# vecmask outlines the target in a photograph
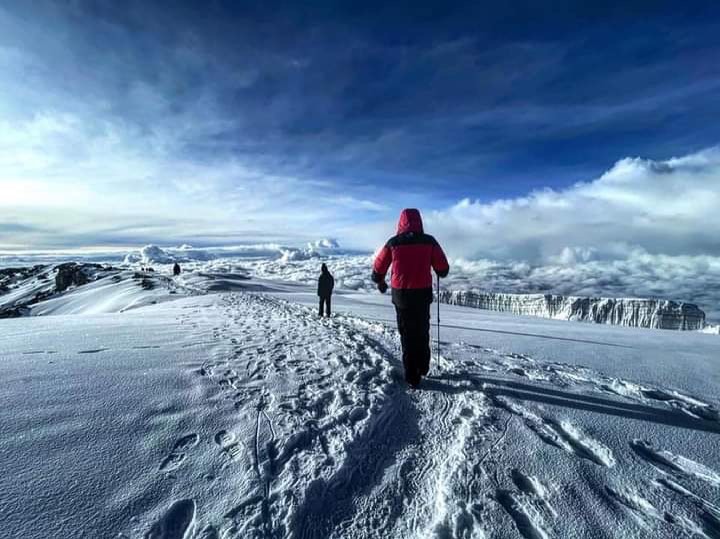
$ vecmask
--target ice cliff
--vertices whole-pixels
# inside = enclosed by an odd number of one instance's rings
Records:
[[[664,300],[646,299],[622,299],[579,297],[544,294],[517,294],[491,293],[474,290],[459,291],[441,290],[440,302],[488,310],[508,312],[519,315],[537,316],[556,319],[584,321],[606,324],[636,327],[681,330],[699,330],[705,326],[705,313],[694,304]]]

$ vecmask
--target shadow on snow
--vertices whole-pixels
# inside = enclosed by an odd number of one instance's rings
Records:
[[[551,335],[522,332],[517,332],[506,330],[492,329],[464,326],[445,324],[440,323],[440,328],[490,333],[517,336],[539,338],[544,339],[595,345],[612,347],[633,349],[634,347],[629,345],[590,340],[556,336]],[[382,318],[368,317],[363,317],[364,320],[392,323],[396,322],[396,320]],[[434,323],[433,328],[438,327]]]
[[[694,418],[678,410],[658,408],[641,404],[631,403],[595,396],[576,393],[494,377],[468,374],[446,374],[430,378],[423,381],[422,390],[452,393],[461,393],[469,391],[481,391],[491,396],[504,396],[523,401],[537,402],[548,405],[559,406],[631,419],[656,423],[676,427],[720,434],[720,424],[712,421]],[[462,385],[450,385],[443,380],[468,382]]]
[[[358,501],[382,482],[385,471],[397,461],[397,456],[401,451],[421,438],[418,421],[419,413],[404,385],[393,380],[389,385],[377,411],[371,413],[368,423],[358,437],[351,440],[345,448],[346,457],[342,465],[328,479],[318,478],[309,484],[302,501],[294,515],[290,529],[295,530],[294,537],[304,539],[329,537],[333,531],[340,532],[344,523],[350,523],[359,510]],[[373,341],[393,363],[395,368],[403,369],[399,361],[377,341]],[[392,524],[393,515],[397,518],[402,512],[391,507],[386,525]],[[403,500],[397,499],[397,503],[401,504]]]

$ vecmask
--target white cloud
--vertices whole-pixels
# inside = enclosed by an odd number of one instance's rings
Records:
[[[652,254],[683,255],[720,254],[720,146],[693,155],[661,161],[628,158],[618,161],[610,170],[594,181],[576,184],[565,190],[541,190],[523,197],[485,203],[466,199],[445,210],[427,214],[428,228],[445,242],[450,252],[456,256],[527,260],[534,263],[586,261],[590,259],[622,259],[638,248]]]

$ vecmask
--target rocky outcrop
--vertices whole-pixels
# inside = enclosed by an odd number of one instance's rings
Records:
[[[27,312],[27,308],[18,306],[19,307],[12,307],[6,308],[0,307],[0,319],[7,318],[14,318],[24,316]]]
[[[16,267],[0,268],[0,291],[7,291],[10,287],[10,285],[16,282],[39,274],[46,267],[42,265],[36,265],[31,267]]]
[[[440,296],[440,302],[495,311],[509,312],[514,314],[536,316],[556,319],[585,321],[606,324],[636,327],[681,330],[699,330],[705,326],[705,313],[694,304],[664,300],[646,299],[622,299],[579,297],[545,294],[518,294],[488,293],[475,290],[462,291],[442,290]]]
[[[41,288],[30,291],[21,298],[20,301],[15,301],[14,297],[11,292],[15,291],[18,284],[35,279],[36,282],[42,282],[44,276],[42,272],[48,269],[42,265],[36,265],[31,267],[10,267],[0,269],[0,318],[13,318],[26,315],[28,311],[27,305],[41,300],[48,296],[48,291]],[[8,301],[5,299],[11,294],[13,297]]]
[[[55,280],[56,292],[62,292],[71,286],[81,286],[88,283],[90,279],[85,271],[89,268],[96,269],[102,266],[85,264],[81,265],[72,262],[58,265]]]

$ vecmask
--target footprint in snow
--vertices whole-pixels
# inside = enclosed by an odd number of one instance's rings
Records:
[[[213,371],[212,366],[208,365],[209,364],[204,364],[199,368],[197,372],[199,375],[209,377],[213,375]]]
[[[707,500],[699,496],[671,479],[663,477],[657,480],[656,484],[684,497],[699,509],[702,526],[704,533],[695,533],[700,537],[708,537],[712,539],[716,539],[720,538],[720,509]]]
[[[576,454],[601,466],[610,467],[615,466],[615,459],[611,450],[603,444],[582,432],[579,428],[567,421],[564,421],[559,423],[549,422],[555,425],[558,432],[572,448]]]
[[[558,515],[549,502],[549,490],[542,484],[538,478],[523,473],[516,468],[511,471],[511,479],[518,489],[526,495],[531,497],[539,504],[547,510],[548,514],[554,517]]]
[[[644,398],[663,402],[697,419],[702,419],[710,421],[720,421],[720,410],[710,404],[696,398],[685,395],[676,391],[672,391],[655,388],[641,388],[640,393]]]
[[[192,433],[177,440],[170,454],[164,459],[159,468],[159,472],[169,472],[175,470],[183,463],[186,458],[186,452],[196,446],[199,441],[199,435]]]
[[[710,484],[716,487],[720,487],[720,474],[708,467],[683,456],[674,454],[669,451],[656,449],[647,441],[636,439],[629,443],[635,453],[655,467],[664,472],[668,471],[680,475],[697,478]]]
[[[644,401],[654,401],[661,402],[678,410],[696,419],[720,422],[720,410],[715,406],[700,399],[683,394],[677,391],[643,386],[622,379],[608,378],[602,377],[606,381],[599,385],[600,389],[628,398]]]
[[[568,421],[559,422],[550,418],[541,417],[517,403],[507,398],[497,396],[493,401],[500,407],[522,418],[527,426],[545,442],[570,453],[586,459],[601,466],[610,467],[615,466],[615,459],[611,450],[603,444],[583,432],[576,426]]]
[[[663,515],[646,499],[633,489],[625,487],[616,487],[605,486],[605,492],[608,497],[623,508],[630,511],[635,520],[646,528],[652,520],[664,521]]]
[[[495,494],[495,499],[499,503],[512,519],[521,535],[527,539],[548,539],[550,535],[546,528],[543,516],[541,512],[532,502],[531,498],[508,490],[498,489]]]
[[[194,500],[190,499],[184,499],[174,502],[164,515],[155,523],[145,535],[143,539],[184,539],[192,536],[194,525],[196,506]]]
[[[220,539],[220,535],[216,528],[212,526],[208,526],[203,529],[197,537],[197,539]]]
[[[507,368],[508,372],[524,377],[529,378],[528,373],[523,368],[516,366],[515,366]]]
[[[220,430],[215,436],[215,442],[230,459],[233,460],[237,459],[240,455],[242,448],[240,444],[235,442],[235,437],[232,433],[225,430]]]
[[[719,537],[705,525],[701,525],[686,517],[657,509],[652,503],[635,490],[627,487],[614,487],[605,486],[605,494],[614,502],[625,510],[629,512],[636,522],[643,528],[649,528],[655,523],[660,523],[680,529],[683,536],[713,538]],[[711,531],[710,535],[706,535],[705,531]]]
[[[556,517],[556,512],[550,504],[548,499],[549,495],[548,489],[536,477],[527,475],[516,468],[511,471],[511,479],[520,492],[515,492],[510,490],[498,489],[495,494],[495,500],[499,503],[512,519],[521,535],[527,539],[545,539],[551,536],[546,521],[547,517],[552,518]]]

